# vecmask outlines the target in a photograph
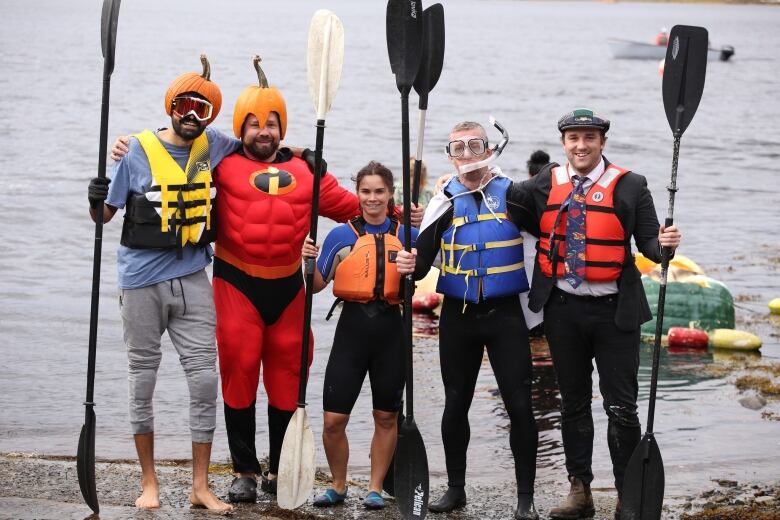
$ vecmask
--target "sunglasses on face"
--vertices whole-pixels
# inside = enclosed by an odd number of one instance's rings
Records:
[[[467,147],[473,155],[478,156],[482,155],[486,152],[487,146],[486,140],[479,138],[472,138],[467,141],[459,140],[455,140],[448,143],[446,150],[450,157],[457,158],[463,156]]]
[[[206,121],[210,119],[213,111],[213,105],[204,99],[188,96],[180,96],[173,99],[172,104],[172,112],[178,117],[183,118],[191,114],[199,121]]]

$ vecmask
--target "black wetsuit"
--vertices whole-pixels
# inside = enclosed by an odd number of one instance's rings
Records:
[[[536,465],[538,433],[532,410],[531,395],[532,367],[528,334],[518,294],[470,303],[463,312],[463,300],[445,296],[439,324],[441,373],[445,389],[445,406],[441,426],[449,484],[452,488],[465,486],[466,456],[470,435],[468,416],[485,347],[510,421],[510,443],[515,463],[515,473],[519,493],[533,493]],[[418,237],[415,280],[425,276],[439,252],[442,235],[452,222],[453,208],[451,207],[435,221],[421,231]],[[508,211],[511,219],[517,208],[508,203]],[[475,193],[475,197],[481,202],[481,194]]]

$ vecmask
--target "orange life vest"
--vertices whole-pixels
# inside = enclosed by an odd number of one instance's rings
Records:
[[[398,237],[399,227],[397,219],[391,218],[390,228],[386,233],[370,234],[366,233],[364,220],[360,216],[349,221],[349,225],[358,237],[349,255],[339,263],[335,271],[333,292],[335,296],[344,300],[363,303],[378,299],[384,300],[390,304],[398,304],[402,301],[399,297],[400,278],[396,265],[396,255],[403,247]]]
[[[624,229],[615,212],[614,203],[614,190],[619,180],[629,170],[610,164],[598,180],[592,184],[586,196],[586,227],[585,280],[593,282],[607,282],[616,280],[620,275],[626,256],[627,239]],[[540,239],[537,246],[537,261],[545,276],[552,277],[555,265],[556,278],[562,278],[564,274],[566,223],[567,208],[560,209],[573,189],[566,165],[551,170],[551,186],[546,207],[542,215],[540,226]],[[551,254],[551,241],[553,250],[557,254]]]

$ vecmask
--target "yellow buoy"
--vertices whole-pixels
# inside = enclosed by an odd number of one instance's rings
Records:
[[[762,342],[758,336],[744,331],[729,329],[716,329],[709,332],[710,344],[715,348],[738,350],[756,350],[760,349]]]
[[[776,298],[772,300],[771,300],[768,305],[771,313],[772,314],[780,315],[780,298]]]

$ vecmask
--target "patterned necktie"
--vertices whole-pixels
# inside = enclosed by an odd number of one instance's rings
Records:
[[[565,247],[565,273],[564,278],[573,288],[577,288],[582,282],[585,276],[585,229],[586,209],[584,187],[584,178],[574,175],[572,179],[574,187],[570,197],[567,213]]]

